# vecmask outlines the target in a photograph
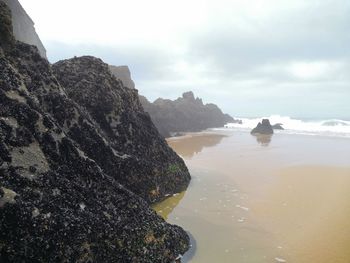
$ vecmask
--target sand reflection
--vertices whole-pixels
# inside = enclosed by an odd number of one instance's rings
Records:
[[[176,151],[184,157],[189,158],[190,158],[199,153],[203,151],[204,148],[212,147],[218,144],[222,141],[223,138],[227,137],[226,135],[216,134],[212,134],[201,133],[197,134],[189,134],[184,137],[178,138],[171,138],[167,140],[169,144],[172,148],[176,149]]]

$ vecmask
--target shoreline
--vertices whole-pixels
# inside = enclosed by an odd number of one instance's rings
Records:
[[[346,190],[350,185],[350,164],[346,157],[350,155],[350,140],[345,138],[322,136],[294,135],[279,133],[274,134],[267,145],[260,144],[255,137],[244,131],[216,130],[209,130],[199,133],[191,133],[184,136],[166,139],[170,146],[184,158],[193,178],[188,190],[169,212],[167,222],[177,224],[190,231],[199,244],[191,262],[210,262],[214,260],[222,262],[265,262],[274,262],[278,259],[301,263],[316,262],[324,263],[333,262],[347,263],[350,256],[345,248],[350,244],[350,234],[343,234],[341,229],[350,229],[348,214],[344,208],[350,206],[350,193]],[[312,239],[299,236],[298,232],[303,233]],[[329,252],[321,248],[327,244]],[[304,244],[308,240],[309,245]]]

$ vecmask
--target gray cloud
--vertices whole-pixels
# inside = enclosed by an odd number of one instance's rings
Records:
[[[256,15],[242,12],[249,10],[249,6],[241,12],[234,9],[238,4],[230,5],[230,1],[221,0],[228,5],[222,16],[214,10],[204,24],[189,32],[176,33],[176,44],[168,40],[163,43],[157,38],[150,42],[115,43],[106,45],[100,43],[74,44],[46,41],[50,61],[81,55],[93,55],[101,58],[109,64],[129,66],[138,89],[152,100],[158,97],[175,98],[185,91],[192,90],[205,101],[216,103],[226,111],[234,115],[260,115],[279,114],[315,117],[319,115],[350,119],[350,51],[349,47],[350,35],[348,28],[350,24],[350,2],[342,0],[279,1],[270,1],[271,12]],[[170,32],[165,36],[171,36]]]

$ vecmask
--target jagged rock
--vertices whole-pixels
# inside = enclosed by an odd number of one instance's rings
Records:
[[[153,122],[164,137],[168,137],[172,134],[178,132],[191,132],[200,131],[208,128],[223,127],[227,122],[236,122],[232,117],[227,114],[223,114],[221,110],[214,104],[206,104],[205,106],[200,98],[195,98],[193,92],[185,92],[183,96],[174,101],[160,98],[151,103],[144,97],[140,95],[140,100],[145,111],[149,113]]]
[[[106,159],[116,156],[118,171],[131,175],[133,167],[127,167],[141,161],[141,155],[132,157],[133,162],[122,162],[128,159],[127,154],[133,155],[139,145],[132,144],[122,152],[112,147],[109,140],[114,136],[106,134],[107,129],[94,119],[96,112],[86,112],[86,108],[73,101],[56,79],[48,62],[40,56],[35,47],[19,42],[13,43],[10,38],[1,38],[0,55],[0,230],[0,262],[160,262],[172,262],[179,254],[183,254],[189,247],[189,239],[186,233],[179,227],[168,224],[153,211],[144,200],[120,184],[117,176],[112,176],[91,154],[92,149]],[[129,103],[135,102],[134,108],[138,107],[131,94],[119,91],[118,87],[112,87],[116,92],[104,95],[118,95],[120,108]],[[121,122],[125,129],[137,134],[139,128],[147,129],[153,125],[145,118],[139,127],[134,127],[134,123]],[[171,176],[153,178],[148,175],[151,185],[155,184],[154,179],[161,188]],[[172,152],[158,150],[159,159],[175,158]],[[6,21],[7,10],[0,1],[0,21]],[[145,142],[164,143],[151,137],[149,133],[144,133]],[[90,80],[103,80],[101,72],[95,72]],[[96,105],[97,95],[90,97],[89,104]],[[3,28],[5,24],[0,23],[0,32],[9,32]],[[100,109],[103,114],[110,105]],[[96,68],[99,64],[104,69],[104,63],[95,63]],[[97,94],[100,87],[94,87]],[[145,168],[144,173],[148,172],[150,168]],[[3,49],[3,44],[10,47]],[[143,116],[140,112],[134,114]]]
[[[135,88],[135,84],[131,77],[131,74],[129,69],[128,66],[114,66],[110,65],[109,68],[112,73],[117,79],[121,80],[124,86],[128,88],[133,89]]]
[[[78,129],[73,126],[69,131],[71,135],[89,157],[95,160],[104,172],[117,179],[120,183],[150,202],[159,201],[167,195],[176,193],[185,190],[190,180],[188,171],[182,159],[170,148],[154,126],[148,114],[144,112],[138,98],[137,90],[127,88],[111,74],[107,65],[97,58],[85,56],[58,62],[52,66],[55,74],[67,93],[67,95],[89,113],[103,138],[112,149],[108,151],[102,150],[98,151],[100,142],[96,139],[94,148],[86,147],[85,137],[90,137],[88,129]]]
[[[267,119],[263,119],[261,123],[260,121],[257,126],[251,132],[251,134],[273,134],[273,129],[271,125],[269,120]]]
[[[21,5],[18,0],[0,0],[5,2],[11,10],[12,14],[12,20],[14,37],[19,41],[32,45],[36,46],[38,48],[39,52],[42,57],[47,59],[46,54],[46,50],[35,30],[34,23],[26,12]]]
[[[285,129],[281,126],[284,124],[278,123],[273,125],[272,124],[272,128],[275,130],[283,130]]]

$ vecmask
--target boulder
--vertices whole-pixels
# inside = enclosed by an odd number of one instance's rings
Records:
[[[273,129],[271,125],[269,120],[267,119],[263,119],[261,123],[260,121],[257,126],[251,131],[251,134],[273,134]]]

